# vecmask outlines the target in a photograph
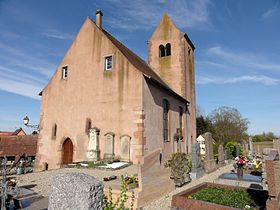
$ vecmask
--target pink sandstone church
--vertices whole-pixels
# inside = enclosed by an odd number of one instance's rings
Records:
[[[42,168],[47,162],[49,169],[59,168],[64,164],[74,162],[116,158],[136,164],[143,164],[143,158],[156,150],[161,154],[163,163],[173,152],[180,151],[190,153],[191,145],[196,137],[196,130],[194,66],[194,46],[187,34],[180,31],[166,14],[165,14],[148,41],[148,63],[145,62],[115,38],[108,32],[102,28],[102,13],[99,9],[96,13],[96,22],[87,17],[75,39],[62,60],[53,76],[40,94],[42,96],[40,128],[40,133],[38,142],[37,165],[38,169]],[[179,141],[174,138],[176,134],[183,138]]]

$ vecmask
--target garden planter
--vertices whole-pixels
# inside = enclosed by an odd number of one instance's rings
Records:
[[[254,195],[256,200],[262,200],[259,198],[263,198],[260,205],[258,202],[258,205],[263,206],[265,207],[265,203],[267,198],[268,198],[268,194],[267,191],[261,190],[256,190],[239,187],[225,185],[210,183],[203,183],[201,184],[196,186],[173,196],[172,199],[171,210],[207,210],[211,209],[218,210],[236,210],[239,208],[235,208],[227,206],[217,204],[200,200],[196,200],[189,197],[193,194],[202,190],[203,189],[210,187],[215,187],[227,189],[244,189],[246,190],[251,192],[249,193]]]

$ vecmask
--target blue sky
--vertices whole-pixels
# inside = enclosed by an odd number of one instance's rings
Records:
[[[38,94],[48,81],[88,15],[95,20],[95,12],[99,7],[103,12],[103,27],[141,57],[147,60],[147,41],[164,13],[167,12],[178,27],[189,35],[195,46],[196,95],[197,103],[202,109],[206,115],[218,106],[228,106],[237,108],[243,116],[249,119],[250,123],[249,133],[253,134],[271,131],[279,135],[280,99],[280,1],[272,0],[257,0],[253,1],[233,0],[176,0],[172,1],[164,0],[69,0],[50,0],[46,1],[30,0],[0,0],[0,130],[13,130],[22,126],[22,119],[25,115],[29,116],[31,125],[39,122],[40,110],[40,98]]]

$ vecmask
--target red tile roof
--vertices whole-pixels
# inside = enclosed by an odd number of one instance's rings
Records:
[[[29,156],[35,156],[37,151],[37,145],[38,135],[27,135],[25,136],[0,136],[0,157],[7,156],[15,156],[24,154],[24,153],[28,155]]]

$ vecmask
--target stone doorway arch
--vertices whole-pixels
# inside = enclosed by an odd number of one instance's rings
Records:
[[[62,159],[62,164],[68,164],[73,162],[73,144],[70,138],[68,138],[64,141],[63,146],[63,150],[62,154],[63,152]]]

